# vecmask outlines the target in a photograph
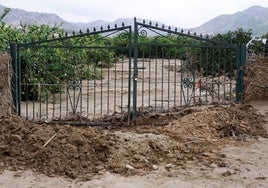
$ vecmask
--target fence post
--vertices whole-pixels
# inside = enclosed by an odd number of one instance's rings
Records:
[[[245,89],[244,82],[244,66],[246,62],[246,46],[238,46],[238,51],[237,49],[238,55],[237,53],[236,72],[236,102],[241,102],[243,100],[244,94],[244,87]]]
[[[128,67],[129,74],[128,81],[128,121],[127,119],[128,125],[131,125],[131,81],[132,83],[131,76],[131,65],[132,67],[131,61],[132,63],[131,57],[133,48],[132,47],[132,27],[130,27],[128,36],[129,44],[128,43],[129,47],[128,58],[129,62]]]
[[[138,71],[137,65],[138,51],[138,25],[136,21],[136,18],[134,18],[134,49],[133,54],[134,58],[133,77],[133,123],[136,124],[137,108],[137,87]]]

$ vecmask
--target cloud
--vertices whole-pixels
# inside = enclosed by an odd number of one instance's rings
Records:
[[[76,22],[88,22],[96,20],[100,20],[113,21],[118,18],[127,18],[136,17],[160,21],[165,23],[167,25],[173,25],[179,27],[189,28],[198,26],[221,14],[231,14],[246,9],[253,5],[260,5],[268,8],[268,0],[190,0],[113,0],[67,0],[12,0],[14,1],[6,0],[1,0],[1,4],[13,8],[18,8],[30,11],[40,12],[55,13],[67,21]]]

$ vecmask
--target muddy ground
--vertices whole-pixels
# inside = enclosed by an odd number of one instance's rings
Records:
[[[164,187],[177,187],[180,182],[185,188],[201,181],[203,185],[219,186],[211,183],[211,179],[226,179],[228,186],[238,185],[243,188],[244,183],[252,178],[250,174],[255,173],[254,182],[263,187],[268,184],[268,170],[258,171],[267,166],[268,161],[266,144],[268,136],[265,127],[265,116],[268,112],[267,105],[262,102],[257,105],[263,111],[259,112],[249,104],[224,106],[208,106],[200,108],[188,109],[181,112],[170,114],[150,114],[139,116],[138,124],[132,127],[118,126],[96,127],[76,127],[65,125],[59,125],[35,124],[15,116],[1,116],[0,121],[1,125],[0,130],[0,167],[2,174],[0,178],[0,187],[51,187],[51,182],[54,187],[136,187],[153,187],[158,185]],[[239,174],[243,174],[241,181],[230,183],[230,180]],[[245,173],[241,168],[251,164],[255,169],[248,168]],[[160,125],[154,126],[153,122],[164,122]],[[255,153],[251,153],[251,146]]]
[[[167,113],[157,113],[149,108],[140,108],[137,117],[137,125],[129,127],[124,123],[119,121],[117,117],[102,120],[110,123],[103,126],[72,126],[65,124],[37,124],[20,117],[14,116],[0,115],[0,187],[7,188],[19,187],[32,188],[56,187],[60,188],[71,187],[129,187],[213,187],[268,187],[268,113],[267,80],[263,79],[267,73],[268,58],[254,60],[246,65],[246,104],[217,105],[201,106],[182,110],[177,110]]]

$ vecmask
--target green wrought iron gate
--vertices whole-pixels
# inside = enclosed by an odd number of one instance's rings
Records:
[[[185,32],[176,28],[168,27],[151,22],[147,23],[144,21],[140,22],[134,21],[134,67],[133,98],[133,116],[135,121],[139,108],[149,107],[149,110],[154,111],[166,112],[179,109],[192,105],[216,103],[220,103],[229,104],[233,101],[241,102],[243,95],[243,65],[245,64],[246,48],[238,45],[219,42],[211,40],[209,35],[198,35],[195,33]],[[147,38],[151,35],[151,39]]]
[[[119,26],[115,25],[113,28],[108,25],[106,29],[102,27],[98,30],[94,28],[93,31],[81,32],[77,34],[53,37],[52,39],[48,40],[19,44],[11,46],[11,51],[15,73],[13,82],[14,88],[14,94],[13,96],[15,109],[18,115],[25,116],[26,118],[41,121],[48,121],[61,119],[73,121],[77,120],[81,120],[85,117],[94,121],[103,117],[116,114],[125,118],[125,113],[129,118],[131,86],[130,80],[131,76],[131,61],[130,57],[131,53],[131,26]],[[116,45],[112,44],[108,37],[118,36],[121,41],[122,45]]]
[[[63,36],[58,36],[48,40],[19,44],[11,44],[11,52],[14,70],[13,87],[13,97],[15,109],[18,115],[24,116],[29,119],[41,121],[49,121],[57,119],[67,119],[75,121],[85,118],[95,121],[111,115],[120,117],[129,123],[135,123],[139,111],[145,110],[153,112],[167,112],[184,108],[191,105],[206,104],[217,102],[228,104],[233,101],[241,101],[243,96],[243,66],[245,62],[245,47],[232,44],[227,44],[211,40],[208,35],[199,35],[181,30],[150,22],[139,22],[134,18],[134,29],[132,34],[132,26],[118,26],[96,29],[82,33]],[[117,35],[121,41],[121,45],[114,45],[109,38]]]

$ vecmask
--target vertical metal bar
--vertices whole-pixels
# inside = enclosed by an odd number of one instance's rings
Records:
[[[190,94],[189,104],[190,103],[191,105],[191,101],[192,99],[195,99],[195,79],[196,81],[195,74],[195,70],[193,66],[192,77],[191,87],[190,87],[192,91]],[[194,104],[194,100],[193,100],[193,104]]]
[[[109,105],[110,101],[110,91],[109,93],[110,89],[110,65],[111,61],[110,63],[110,58],[107,57],[108,56],[106,53],[106,57],[105,59],[109,59],[107,60],[108,62],[107,61],[108,65],[108,71],[107,69],[108,73],[108,76],[107,74],[108,79],[107,88],[107,116],[109,113],[109,109],[110,103]]]
[[[79,80],[79,81],[81,85],[80,84],[79,91],[77,99],[77,108],[78,106],[79,100],[80,102],[80,111],[81,115],[83,111],[82,110],[82,105],[83,99],[82,95],[83,89],[83,82],[81,74]]]
[[[76,102],[76,90],[74,89],[72,89],[73,93],[72,91],[73,95],[73,101],[71,101],[72,107],[72,114],[75,114],[76,110],[76,104],[75,106]],[[76,59],[76,55],[74,53],[73,55],[72,62],[74,65],[75,69],[77,69]],[[76,70],[74,70],[74,75],[71,81],[72,82],[76,82],[77,80]]]
[[[99,87],[101,87],[100,102],[101,103],[100,106],[101,104],[100,109],[100,115],[102,118],[103,112],[103,79],[101,79],[101,86]],[[103,75],[104,74],[103,69],[103,63],[101,63],[101,75]],[[103,52],[102,50],[102,54],[103,56]]]
[[[30,89],[28,88],[32,85],[30,83],[29,85],[29,80],[31,80],[31,77],[32,75],[29,69],[30,69],[29,61],[30,62],[32,61],[29,55],[29,51],[27,50],[26,49],[25,56],[25,70],[24,75],[26,75],[27,79],[23,80],[26,81],[22,84],[24,85],[26,89],[25,94],[25,116],[27,120],[28,118],[28,105],[29,95]]]
[[[81,69],[85,68],[82,66],[86,63],[83,62],[83,58],[82,60],[81,58],[78,54],[78,57],[80,57],[79,61],[80,65],[79,64],[80,68],[80,72],[79,70],[80,74],[79,76],[80,82],[80,91],[79,95],[78,100],[80,100],[80,112],[82,115],[83,109],[82,111],[83,107],[83,94],[82,96],[83,90],[83,72],[82,74],[83,70]],[[81,54],[82,52],[83,54],[83,49],[80,49],[82,51]]]
[[[202,98],[201,93],[202,92],[201,89],[202,91],[202,86],[203,82],[202,84],[203,70],[204,72],[203,67],[203,63],[202,63],[204,60],[203,54],[204,56],[203,52],[203,48],[202,47],[200,54],[200,71],[201,75],[200,75],[199,90],[199,96],[200,102],[202,102],[201,99],[202,99],[201,96]]]
[[[238,45],[237,50],[238,56],[237,54],[236,69],[237,74],[236,81],[236,102],[241,102],[243,99],[244,91],[244,87],[245,87],[243,82],[244,74],[243,66],[245,65],[246,61],[246,46],[239,46]]]
[[[190,102],[189,99],[189,87],[187,83],[186,92],[187,90],[186,95],[186,101],[187,105],[191,105],[188,103]],[[190,80],[188,72],[188,69],[187,71],[187,80],[189,81]],[[190,64],[189,63],[189,65],[190,65]],[[192,76],[192,75],[191,74],[191,76]]]
[[[62,114],[62,79],[60,79],[60,84],[59,82],[60,86],[60,94],[59,99],[60,105],[59,103],[60,107],[59,109],[60,111],[59,117],[61,120]],[[63,66],[62,63],[62,54],[60,57],[60,66],[62,67]]]
[[[121,61],[121,72],[122,76],[121,81],[121,106],[120,104],[121,108],[121,114],[123,114],[123,106],[124,96],[123,98],[124,92],[123,90],[124,86],[124,66],[123,61],[124,63],[123,59],[123,55]]]
[[[138,73],[138,69],[137,65],[138,61],[137,62],[138,54],[138,25],[135,17],[134,22],[134,55],[134,61],[133,83],[133,123],[136,124],[137,102],[137,85]]]
[[[184,70],[182,68],[181,71],[182,69],[180,76],[181,74],[180,79],[180,106],[182,106],[182,103],[184,94],[183,79]],[[181,63],[181,68],[182,66],[182,61],[180,61]]]
[[[143,51],[145,51],[143,47],[142,50],[142,69],[143,67],[142,72],[142,92],[141,90],[142,96],[142,106],[144,106],[144,89],[145,89],[144,85],[145,79],[144,77],[145,73],[144,75],[145,68],[144,70],[145,64],[145,52]]]
[[[38,94],[36,90],[34,89],[33,95],[32,106],[33,104],[32,115],[33,120],[35,120],[35,101],[37,97]],[[38,89],[38,85],[35,83],[33,83],[33,87]]]
[[[39,92],[38,96],[39,104],[39,109],[38,118],[41,119],[41,114],[42,104],[41,106],[42,98],[42,94],[41,96],[42,91],[42,87],[43,83],[40,83],[41,79],[41,71],[38,75],[38,82],[39,80],[38,87],[38,94]],[[44,66],[43,65],[44,60],[42,63],[38,63],[39,66]],[[42,55],[44,54],[41,53],[42,57],[47,57]],[[42,67],[42,71],[43,69],[43,67]],[[40,53],[39,56],[40,58]]]
[[[17,79],[18,93],[18,116],[21,116],[21,64],[20,51],[20,47],[18,47],[17,50],[17,71],[18,79]]]
[[[164,77],[164,47],[161,47],[161,57],[162,55],[161,59],[162,57],[161,68],[161,110],[163,110],[163,103],[164,97],[163,99],[164,91],[164,80],[165,82]]]
[[[218,92],[218,100],[217,98],[218,102],[220,102],[220,85],[221,87],[220,81],[221,71],[220,73],[221,69],[220,71],[221,61],[221,48],[219,48],[218,57],[218,83],[217,84],[218,90],[217,94]]]
[[[49,63],[47,58],[46,60],[45,74],[45,78],[46,84],[45,82],[46,86],[46,91],[45,89],[46,93],[46,100],[45,98],[46,102],[46,120],[48,120],[48,91],[47,87],[49,86],[48,83],[48,63]],[[46,47],[46,57],[48,58],[48,50]]]
[[[232,102],[232,72],[234,68],[233,63],[237,63],[235,62],[233,62],[233,58],[236,54],[237,53],[233,54],[233,48],[232,51],[229,61],[230,62],[229,65],[230,66],[229,70],[230,68],[229,73],[230,87],[230,91],[229,89],[230,95],[230,102]]]
[[[68,111],[69,108],[68,106],[69,104],[69,96],[68,98],[69,91],[68,80],[70,75],[67,74],[66,85],[67,86],[66,91],[66,115],[67,117],[69,113],[69,109]],[[69,48],[66,52],[65,50],[66,54],[65,52],[65,57],[68,57],[69,55]],[[69,64],[72,62],[67,61],[64,63]]]
[[[148,55],[149,59],[149,68],[148,66],[149,70],[149,75],[147,76],[149,76],[148,80],[149,78],[148,83],[148,89],[149,87],[148,91],[149,89],[148,94],[148,106],[151,106],[151,61],[152,63],[151,58],[151,52],[152,54],[151,46],[149,46],[149,57]]]
[[[130,110],[131,106],[131,60],[132,48],[131,41],[132,43],[131,39],[133,38],[131,36],[132,30],[130,26],[129,30],[128,37],[129,44],[128,42],[128,74],[129,72],[128,77],[128,124],[129,126],[131,124],[130,120],[131,116],[131,111],[130,113],[131,109]]]
[[[174,62],[175,60],[174,65],[174,105],[176,108],[177,103],[176,102],[177,86],[177,78],[176,80],[177,72],[177,48],[174,53],[175,53],[174,56]]]
[[[170,67],[170,47],[169,45],[168,52],[168,95],[167,104],[168,102],[167,107],[169,111],[170,109],[169,110],[170,107],[170,70],[171,72]]]
[[[208,49],[208,48],[206,48],[206,102],[208,102],[208,93],[207,89],[208,75],[208,62],[209,58],[208,60],[209,56],[208,52],[209,54]]]
[[[155,86],[154,91],[155,89],[155,102],[154,107],[155,105],[155,111],[157,107],[157,83],[158,85],[157,81],[158,69],[157,65],[158,63],[158,46],[156,46],[155,53],[156,58],[155,61],[155,81],[154,79]]]
[[[87,77],[87,84],[86,82],[87,87],[86,96],[87,100],[86,105],[87,113],[86,117],[87,116],[88,119],[89,115],[89,89],[90,85],[89,84],[89,79],[91,78]],[[87,59],[87,63],[86,61],[87,67],[87,74],[86,72],[87,75],[91,74],[90,71],[90,63],[89,65],[90,61],[88,56]],[[87,55],[89,52],[86,52]],[[94,74],[93,77],[95,76]]]
[[[91,79],[87,76],[86,76],[87,80],[87,95],[86,93],[87,99],[87,105],[86,103],[87,107],[86,106],[87,110],[87,114],[86,117],[89,118],[90,111],[89,110],[89,89],[91,86],[89,83],[89,79]],[[87,75],[92,74],[92,71],[89,69],[92,69],[92,66],[90,66],[90,62],[91,62],[88,56],[86,61],[87,69],[86,75]],[[87,54],[89,57],[89,51],[86,51],[85,54]],[[93,79],[94,77],[96,75],[93,75]]]
[[[116,103],[117,105],[116,100],[116,96],[117,82],[117,73],[116,75],[117,69],[117,62],[115,62],[114,67],[115,71],[114,72],[114,79],[115,77],[114,82],[114,113],[116,110]],[[123,64],[123,59],[122,62]]]
[[[93,93],[94,96],[93,99],[93,104],[94,102],[93,107],[93,117],[95,120],[96,116],[96,78],[97,80],[96,71],[96,63],[94,63],[94,84],[93,88],[94,86],[93,91],[94,95]],[[96,62],[96,56],[94,56],[94,62]],[[101,78],[103,76],[101,72]]]
[[[212,102],[214,102],[214,78],[215,76],[214,69],[216,61],[215,60],[215,50],[213,47],[212,52],[212,63],[211,61],[212,65],[212,71],[211,69],[212,79],[210,85],[211,83],[211,92],[210,90],[211,98]]]
[[[57,84],[58,81],[56,79],[55,82],[52,82],[52,88],[54,89],[52,89],[53,93],[52,94],[52,115],[53,119],[55,116],[55,92],[54,94],[55,91],[53,91],[55,89],[56,90],[58,90],[55,88],[57,88],[58,85]],[[59,63],[56,61],[54,53],[52,55],[52,63],[57,63],[55,64]]]
[[[223,93],[224,91],[224,98],[223,96],[224,100],[223,98],[224,102],[226,99],[226,63],[227,51],[228,50],[224,49],[224,73],[223,71],[224,82],[223,86],[224,90]]]
[[[190,102],[193,98],[193,104],[195,104],[195,100],[196,96],[195,95],[195,88],[196,90],[195,86],[196,78],[195,79],[196,74],[195,76],[196,71],[196,67],[195,63],[192,63],[191,67],[192,71],[191,69],[193,77],[192,82],[192,93],[191,91]],[[198,57],[198,49],[194,49],[193,47],[193,54],[194,60],[192,61],[195,61],[195,57]]]

